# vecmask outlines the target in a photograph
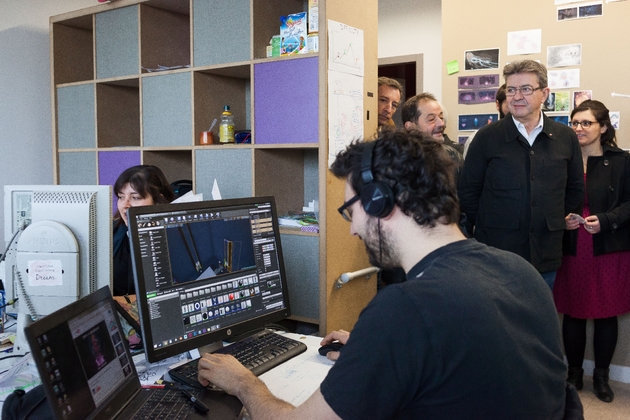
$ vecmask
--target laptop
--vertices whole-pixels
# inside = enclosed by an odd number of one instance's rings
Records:
[[[142,387],[128,348],[109,288],[105,287],[26,327],[25,332],[54,418],[63,420],[86,419],[129,419],[141,413],[149,418],[159,417],[156,413],[146,414],[147,410],[172,409],[179,414],[161,414],[162,418],[174,419],[237,418],[243,406],[238,399],[224,393],[205,390],[188,390],[188,397],[179,389],[148,389]],[[195,406],[190,398],[191,394],[210,410],[203,414],[203,407]]]

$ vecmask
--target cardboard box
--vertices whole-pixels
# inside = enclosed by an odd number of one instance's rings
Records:
[[[308,34],[307,19],[307,12],[301,12],[281,17],[280,35],[281,41],[280,47],[281,51],[281,55],[286,56],[286,55],[303,54],[307,53],[307,38]]]

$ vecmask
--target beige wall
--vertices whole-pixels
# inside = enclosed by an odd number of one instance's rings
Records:
[[[627,76],[630,65],[630,45],[627,41],[630,16],[630,1],[603,3],[603,17],[557,22],[556,17],[556,7],[553,0],[531,0],[525,3],[518,0],[492,0],[478,1],[442,0],[442,34],[443,38],[442,61],[442,89],[443,101],[450,114],[449,134],[451,138],[468,133],[456,131],[457,127],[455,123],[458,114],[466,114],[495,112],[494,104],[472,105],[457,105],[457,84],[458,76],[499,73],[507,62],[524,58],[538,60],[547,65],[546,51],[548,46],[582,43],[582,65],[574,67],[580,69],[581,84],[579,89],[568,90],[592,90],[593,98],[601,101],[612,111],[621,111],[621,126],[617,134],[618,142],[622,148],[630,149],[630,98],[611,97],[612,92],[630,94],[630,81]],[[507,32],[542,29],[542,44],[541,53],[527,55],[507,56]],[[499,47],[500,51],[499,70],[464,71],[464,51]],[[460,72],[449,76],[446,72],[445,63],[456,59],[460,62]]]
[[[630,45],[627,41],[630,16],[630,1],[603,3],[603,17],[557,22],[554,0],[532,0],[525,2],[518,0],[490,0],[480,1],[442,0],[442,92],[443,102],[449,111],[449,134],[452,139],[467,132],[457,132],[457,115],[495,112],[494,104],[472,105],[457,105],[457,84],[459,76],[497,73],[501,74],[503,66],[509,61],[528,58],[547,64],[546,50],[548,46],[582,43],[582,63],[579,67],[581,80],[579,90],[592,90],[593,98],[601,101],[612,111],[620,111],[621,116],[617,139],[620,146],[626,149],[630,148],[630,98],[611,97],[612,92],[630,94],[630,81],[627,76],[630,65]],[[542,29],[542,44],[541,53],[522,56],[507,56],[507,32]],[[619,343],[612,364],[625,367],[610,376],[630,383],[630,315],[620,316]],[[464,51],[499,47],[500,51],[499,70],[464,71]],[[460,72],[452,75],[447,75],[445,63],[455,59],[459,60]],[[589,339],[586,358],[592,360],[592,344]],[[589,338],[593,335],[589,324]]]

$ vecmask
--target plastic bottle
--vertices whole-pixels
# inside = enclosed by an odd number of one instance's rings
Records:
[[[224,110],[221,115],[221,120],[219,128],[219,133],[220,143],[235,143],[234,130],[234,120],[229,105],[224,105]]]

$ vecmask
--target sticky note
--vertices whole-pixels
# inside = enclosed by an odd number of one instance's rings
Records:
[[[447,70],[447,74],[450,75],[458,72],[459,71],[459,67],[458,60],[452,60],[446,64]]]

